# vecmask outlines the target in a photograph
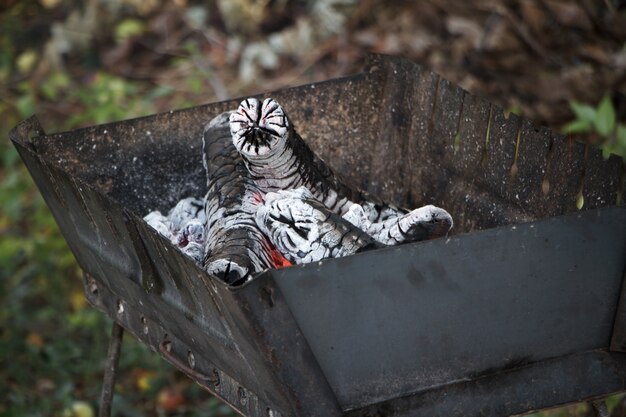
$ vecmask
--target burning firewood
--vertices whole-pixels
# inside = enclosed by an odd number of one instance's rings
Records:
[[[193,199],[182,200],[165,216],[155,211],[145,217],[146,221],[163,234],[209,272],[230,284],[240,284],[262,270],[350,255],[367,249],[444,236],[452,225],[452,217],[444,210],[430,205],[410,211],[386,203],[364,192],[351,188],[312,152],[295,130],[281,106],[272,99],[267,99],[261,104],[258,100],[251,98],[243,101],[236,112],[223,113],[208,123],[203,133],[203,161],[207,174],[208,191],[203,203]]]
[[[444,236],[452,226],[452,218],[445,210],[432,206],[427,206],[411,211],[389,204],[362,191],[350,187],[323,162],[320,158],[316,156],[299,135],[283,109],[275,100],[268,98],[261,104],[255,97],[243,100],[237,110],[230,115],[230,127],[234,145],[242,156],[246,166],[259,189],[265,193],[305,187],[311,192],[312,196],[333,212],[341,216],[345,214],[356,204],[361,205],[366,221],[357,222],[364,231],[382,244],[396,244]]]
[[[256,206],[262,197],[262,193],[250,176],[239,154],[233,145],[229,129],[229,113],[223,113],[212,120],[205,128],[203,138],[203,156],[208,178],[208,191],[205,199],[207,223],[206,228],[206,254],[203,267],[210,273],[230,284],[238,284],[244,282],[254,274],[266,269],[283,265],[285,261],[258,228],[255,219]]]
[[[376,222],[370,222],[361,206],[355,203],[343,217],[372,236],[380,243],[387,245],[395,245],[408,242],[412,242],[426,240],[444,236],[448,233],[452,225],[452,218],[445,210],[431,205],[427,205],[396,217],[390,217],[385,220]]]
[[[302,187],[295,190],[283,190],[266,194],[263,202],[256,211],[256,220],[259,227],[281,253],[290,261],[296,264],[300,264],[319,261],[323,259],[340,257],[354,254],[365,249],[380,247],[370,236],[348,221],[330,210],[320,202],[314,198],[308,189]]]

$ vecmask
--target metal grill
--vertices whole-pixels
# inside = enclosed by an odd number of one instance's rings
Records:
[[[374,251],[324,262],[266,272],[241,287],[231,287],[208,275],[140,219],[152,209],[165,210],[184,196],[203,196],[205,184],[200,147],[203,126],[212,117],[237,105],[236,100],[47,136],[34,116],[9,133],[85,274],[85,291],[88,301],[207,389],[246,416],[504,416],[602,396],[626,389],[626,306],[622,289],[626,260],[626,210],[623,204],[624,164],[617,157],[604,161],[598,151],[534,125],[458,88],[436,75],[402,59],[375,56],[362,74],[271,93],[290,113],[303,137],[320,156],[355,185],[402,206],[415,207],[430,203],[446,208],[455,218],[455,236]]]

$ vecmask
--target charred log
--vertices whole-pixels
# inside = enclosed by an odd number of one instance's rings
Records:
[[[203,153],[204,163],[207,170],[208,188],[205,211],[207,219],[206,230],[207,240],[204,263],[204,268],[227,283],[235,285],[245,282],[254,274],[277,265],[276,258],[281,258],[256,225],[255,216],[256,207],[262,193],[250,176],[239,154],[233,145],[229,129],[229,113],[222,113],[206,125],[203,136]]]
[[[335,258],[351,255],[362,250],[383,246],[375,242],[373,238],[345,219],[330,210],[320,202],[314,198],[308,189],[302,187],[295,190],[285,190],[266,194],[264,203],[260,205],[256,213],[256,220],[260,228],[282,254],[290,261],[296,264],[315,262],[328,258]]]

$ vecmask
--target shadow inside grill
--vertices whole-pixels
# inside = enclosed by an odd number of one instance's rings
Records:
[[[400,59],[375,56],[362,74],[271,93],[288,111],[299,132],[315,152],[354,185],[406,208],[434,204],[450,211],[456,223],[450,237],[369,252],[318,263],[264,272],[243,287],[230,287],[204,272],[141,219],[151,210],[166,211],[184,197],[205,195],[206,180],[201,157],[201,140],[204,124],[221,112],[238,107],[239,99],[47,136],[34,118],[26,120],[10,134],[86,275],[85,290],[88,300],[191,377],[247,416],[284,415],[355,416],[378,415],[511,415],[626,389],[625,308],[620,297],[626,255],[626,215],[622,201],[625,168],[617,157],[604,161],[598,151],[539,127],[464,91],[432,73]]]

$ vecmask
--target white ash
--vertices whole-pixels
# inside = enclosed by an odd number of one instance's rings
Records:
[[[204,211],[204,204],[203,200],[191,197],[189,197],[179,201],[173,209],[171,209],[167,216],[171,223],[173,230],[181,230],[192,220],[198,221],[204,225],[206,222],[206,217]]]
[[[198,220],[189,220],[180,231],[176,237],[176,242],[178,246],[183,247],[190,243],[203,244],[205,243],[205,228],[206,224]]]
[[[371,223],[365,230],[370,235],[379,242],[386,245],[395,245],[407,242],[411,242],[442,237],[446,235],[453,225],[453,220],[449,213],[442,209],[431,205],[427,205],[400,216],[389,218],[383,221]]]
[[[192,197],[188,197],[179,201],[165,216],[159,211],[153,211],[144,217],[145,221],[158,232],[169,240],[174,245],[179,248],[185,253],[194,259],[197,263],[201,263],[204,254],[205,238],[206,217],[204,211],[204,201]]]
[[[256,220],[259,227],[281,253],[290,261],[296,264],[301,264],[319,261],[323,259],[341,257],[353,254],[373,244],[373,239],[353,224],[331,211],[325,206],[315,199],[308,189],[302,187],[294,190],[283,190],[266,194],[264,202],[258,208],[256,212]]]
[[[204,258],[205,246],[206,245],[194,242],[190,242],[184,247],[181,248],[182,252],[194,260],[198,265],[202,265],[203,260]]]
[[[430,205],[415,209],[408,213],[399,216],[389,217],[385,220],[376,222],[370,222],[362,206],[355,204],[349,208],[343,218],[362,230],[366,232],[378,242],[387,245],[395,245],[407,242],[430,239],[445,236],[453,225],[453,220],[449,213],[443,209]]]
[[[170,224],[169,219],[165,216],[163,216],[161,212],[157,210],[151,212],[143,218],[148,224],[158,232],[169,240],[171,239],[172,235],[170,228]]]

